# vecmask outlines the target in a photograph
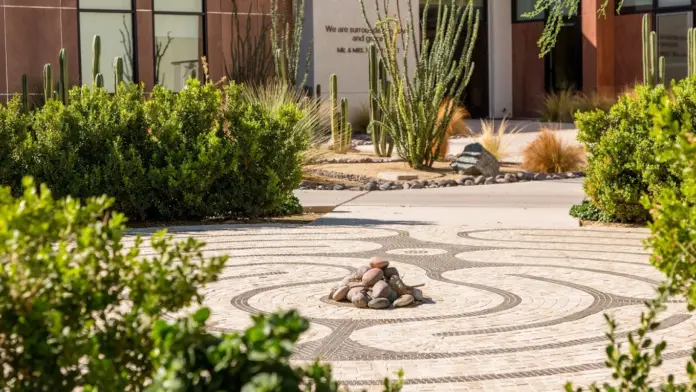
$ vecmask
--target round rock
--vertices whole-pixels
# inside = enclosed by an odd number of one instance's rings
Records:
[[[365,287],[353,287],[355,288],[350,288],[345,298],[349,301],[352,301],[352,298],[359,293],[363,292],[364,288]]]
[[[363,276],[365,272],[366,272],[371,268],[368,266],[361,266],[357,271],[357,276],[358,274],[361,278]]]
[[[396,301],[398,297],[398,294],[394,291],[392,290],[391,289],[387,298],[388,299],[390,303],[392,303]]]
[[[352,282],[361,281],[361,276],[357,274],[351,274],[347,276],[342,280],[341,285],[347,285]]]
[[[381,259],[382,258],[376,257],[372,257],[370,260],[369,264],[371,268],[376,268],[383,269],[389,266],[389,262]]]
[[[376,268],[372,268],[365,273],[362,278],[362,283],[366,285],[367,286],[371,286],[383,278],[384,274],[382,270],[383,269]]]
[[[388,279],[395,275],[397,276],[399,275],[398,270],[394,267],[388,267],[383,270],[384,274],[384,277]]]
[[[368,303],[367,297],[365,293],[361,292],[359,292],[351,297],[351,301],[354,306],[359,308],[363,308],[367,307]]]
[[[384,309],[389,307],[390,303],[388,299],[384,298],[375,298],[368,302],[368,307],[372,308],[373,309]]]
[[[345,285],[340,287],[335,291],[334,291],[331,298],[336,301],[341,301],[345,299],[350,290],[351,290],[349,286]]]
[[[413,288],[412,291],[412,295],[415,301],[419,301],[419,302],[423,301],[423,294],[421,290],[417,288]]]
[[[411,305],[414,301],[414,297],[413,296],[408,294],[404,294],[395,301],[394,302],[394,306],[397,307],[403,307]]]
[[[375,298],[387,298],[391,290],[390,289],[389,285],[383,280],[379,280],[381,281],[376,282],[372,288],[372,296]]]

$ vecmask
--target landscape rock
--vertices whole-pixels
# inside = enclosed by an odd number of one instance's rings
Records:
[[[463,151],[450,165],[455,171],[461,174],[474,175],[494,176],[498,174],[500,169],[500,165],[496,158],[479,143],[473,143],[466,145]]]
[[[379,187],[378,188],[383,191],[389,190],[393,183],[389,181],[379,185]]]
[[[475,185],[475,182],[471,180],[467,180],[464,182],[464,186],[471,186]]]
[[[385,269],[389,266],[389,262],[381,259],[382,258],[376,257],[372,257],[369,262],[370,267],[373,268]]]
[[[489,177],[485,180],[484,184],[488,185],[496,183],[495,182],[495,178],[493,177]]]
[[[345,297],[347,300],[352,302],[353,301],[353,297],[358,294],[363,293],[364,289],[363,287],[357,287],[355,288],[351,288],[346,295],[346,297]]]
[[[496,179],[496,183],[509,183],[510,181],[504,178],[498,178],[500,179]]]
[[[349,286],[345,285],[340,287],[335,291],[334,291],[332,296],[330,298],[336,301],[340,301],[344,300],[347,296],[350,290],[351,290]]]
[[[506,173],[504,177],[507,181],[513,183],[513,182],[517,182],[518,180],[517,176],[511,173]]]
[[[414,182],[410,184],[410,189],[422,189],[423,187],[424,186],[420,183],[418,182]]]
[[[533,178],[536,181],[543,181],[547,179],[547,175],[544,173],[536,173]]]
[[[376,268],[372,268],[363,275],[362,279],[362,283],[366,285],[367,286],[372,286],[378,281],[382,279],[384,275],[382,269]]]
[[[421,290],[418,288],[413,288],[412,291],[412,295],[415,301],[416,301],[420,302],[424,300],[423,294]]]
[[[335,185],[333,189],[336,190],[344,190],[346,188],[344,184],[338,184],[336,185]]]
[[[523,180],[527,179],[528,175],[526,172],[520,172],[516,173],[517,180]]]
[[[410,187],[411,187],[409,183],[404,183],[403,185],[403,189],[410,189]]]
[[[398,295],[394,290],[390,290],[390,292],[387,298],[388,299],[390,303],[392,303],[396,301],[398,297]]]
[[[357,269],[357,276],[358,274],[361,279],[362,277],[362,276],[371,268],[368,266],[363,266]]]
[[[477,177],[476,177],[475,181],[475,185],[482,185],[486,181],[486,177],[482,175]]]
[[[390,277],[396,275],[398,276],[399,275],[398,270],[394,267],[387,267],[385,268],[384,269],[384,277],[387,279],[392,278]]]
[[[364,189],[366,191],[375,191],[379,188],[376,182],[372,181],[365,184]]]
[[[413,296],[408,294],[405,294],[401,296],[395,301],[394,302],[394,306],[397,307],[404,307],[410,305],[414,302],[414,298]]]
[[[386,298],[390,295],[391,290],[389,286],[384,280],[379,280],[381,281],[376,282],[372,288],[372,294],[373,298]]]
[[[355,274],[351,274],[343,278],[342,282],[341,280],[341,285],[347,285],[352,282],[360,282],[361,280],[361,276],[363,275]]]
[[[366,294],[362,292],[359,292],[351,297],[351,301],[354,306],[358,308],[363,308],[367,307],[368,303],[368,299]]]
[[[463,176],[456,180],[457,184],[461,185],[465,185],[466,181],[472,181],[472,184],[475,179],[475,177],[473,176]]]
[[[390,303],[388,299],[384,298],[375,298],[368,302],[368,307],[372,308],[373,309],[385,309],[389,307]]]

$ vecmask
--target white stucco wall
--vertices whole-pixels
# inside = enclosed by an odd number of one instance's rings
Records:
[[[512,71],[512,11],[511,0],[488,0],[488,23],[489,45],[488,51],[489,59],[489,82],[490,116],[496,118],[509,117],[513,116]]]

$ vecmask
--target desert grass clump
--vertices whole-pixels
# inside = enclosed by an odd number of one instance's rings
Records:
[[[441,106],[438,115],[438,127],[450,110],[452,114],[449,123],[446,129],[446,136],[440,149],[438,158],[443,159],[446,157],[448,150],[449,142],[449,138],[453,136],[463,136],[467,137],[472,135],[471,129],[467,125],[465,120],[471,117],[471,116],[467,109],[461,104],[456,104],[454,100],[448,98]]]
[[[540,133],[523,151],[523,158],[522,167],[526,170],[533,172],[553,173],[557,173],[573,171],[578,169],[585,163],[585,153],[584,148],[581,144],[564,142],[555,130],[544,128]]]
[[[555,122],[570,123],[574,122],[576,113],[589,111],[600,110],[607,112],[616,102],[615,97],[607,97],[594,92],[588,95],[571,89],[568,89],[546,94],[544,98],[544,107],[541,113],[543,121],[550,122]]]
[[[512,141],[510,136],[520,132],[521,128],[515,127],[509,128],[509,125],[506,119],[501,120],[496,128],[495,120],[481,121],[481,132],[477,138],[477,142],[479,143],[499,161],[502,161],[512,155],[511,148],[511,143]]]

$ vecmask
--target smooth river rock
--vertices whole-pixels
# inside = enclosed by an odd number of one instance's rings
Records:
[[[354,306],[360,308],[364,308],[368,306],[368,299],[365,293],[361,292],[359,292],[351,297],[351,301]]]
[[[361,266],[357,271],[357,276],[358,274],[361,278],[363,276],[365,272],[366,272],[371,268],[368,266]]]
[[[362,278],[362,282],[367,286],[371,286],[382,279],[384,275],[382,270],[378,268],[372,268],[364,274]]]
[[[395,301],[394,302],[394,306],[397,307],[404,307],[410,305],[414,302],[414,298],[413,296],[408,294],[404,294]]]
[[[389,266],[389,262],[381,259],[382,258],[376,257],[372,257],[369,262],[370,266],[370,267],[375,268],[383,269]]]
[[[343,285],[333,292],[333,294],[331,298],[336,301],[341,301],[345,299],[347,295],[350,290],[350,287],[346,285]]]
[[[387,298],[391,290],[388,284],[383,280],[379,280],[381,281],[376,282],[372,288],[372,296],[375,298]]]
[[[388,267],[384,269],[384,277],[388,279],[395,275],[397,276],[399,275],[398,270],[394,267]]]
[[[384,298],[375,298],[370,301],[369,300],[368,307],[369,307],[373,309],[385,309],[389,307],[390,303],[388,299]]]
[[[412,291],[412,295],[415,301],[419,301],[420,302],[424,300],[422,291],[418,288],[413,288]]]

